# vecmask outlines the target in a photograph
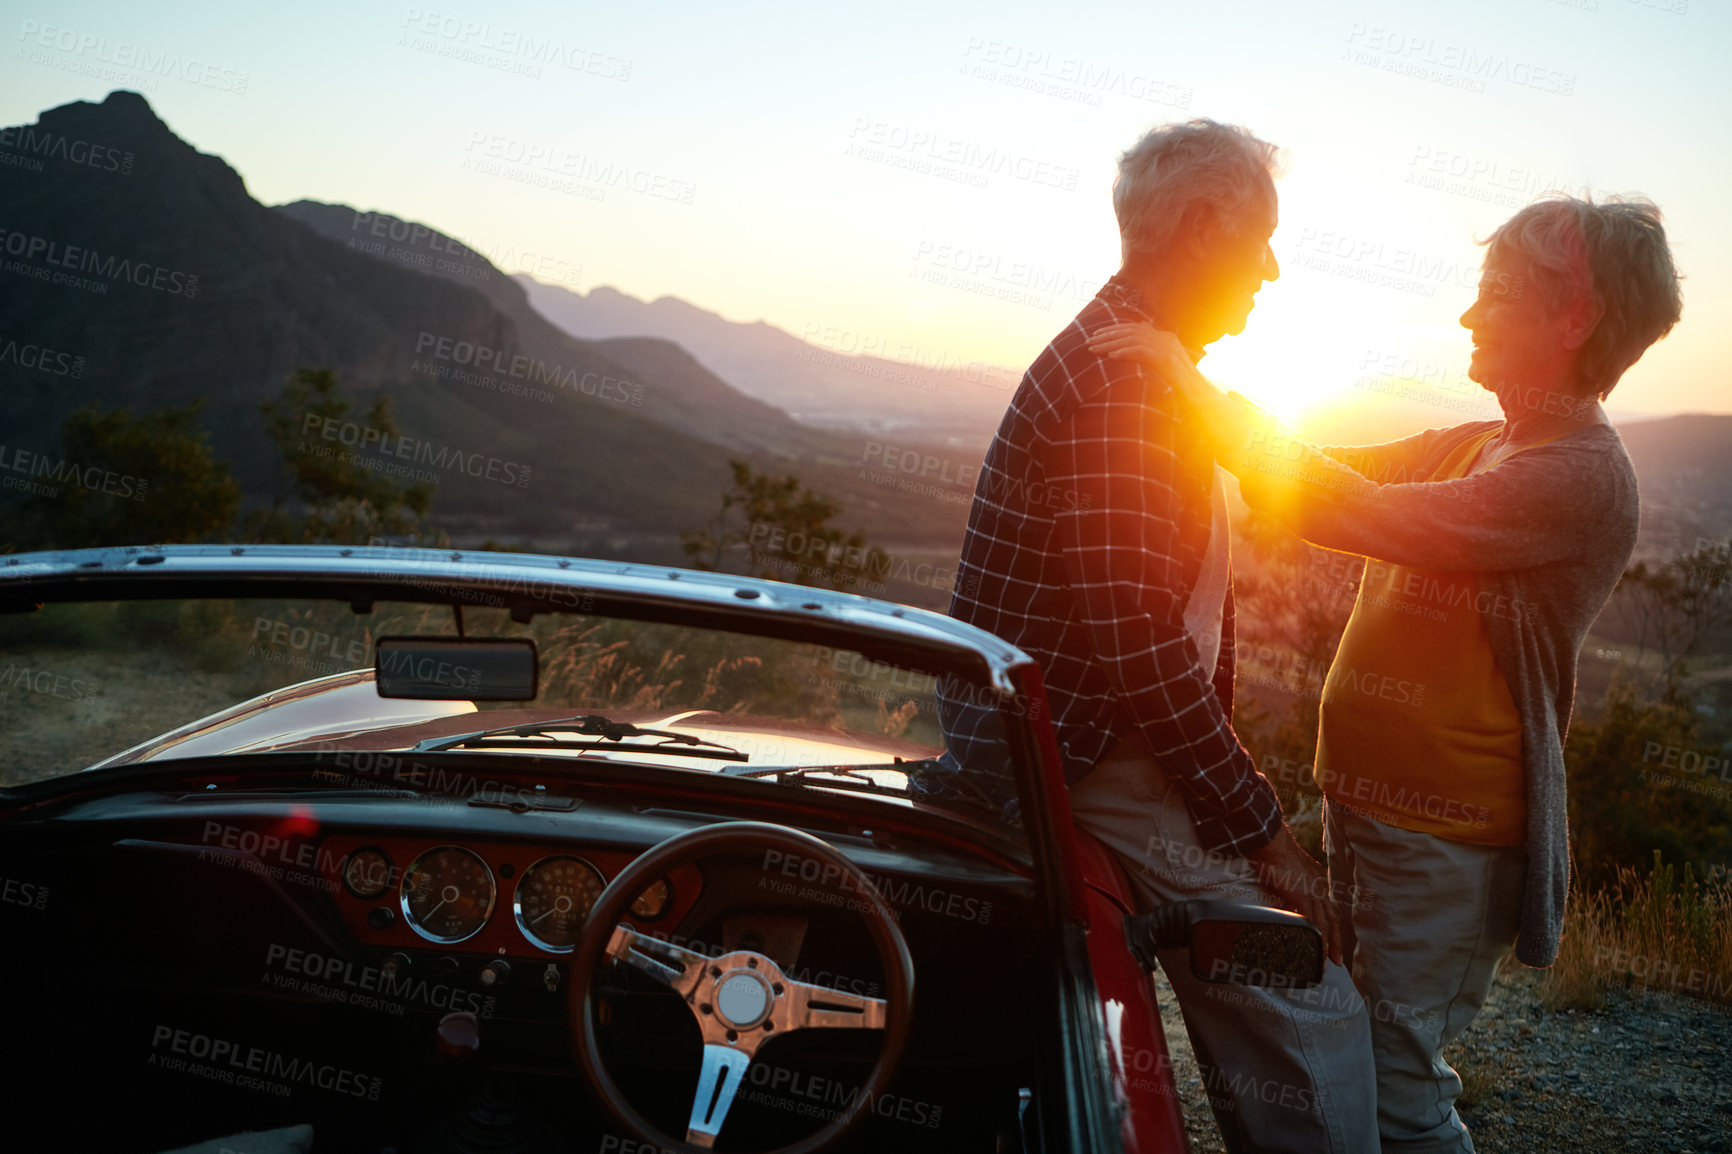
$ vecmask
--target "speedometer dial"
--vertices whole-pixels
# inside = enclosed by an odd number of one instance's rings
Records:
[[[406,921],[420,936],[436,942],[453,943],[472,937],[486,924],[495,902],[496,890],[492,873],[481,858],[469,850],[453,845],[427,851],[414,860],[404,874],[401,903]]]
[[[567,952],[571,950],[595,901],[605,886],[604,878],[595,867],[576,857],[556,856],[543,859],[530,867],[519,881],[514,901],[514,911],[518,925],[527,939],[541,948],[553,952]]]

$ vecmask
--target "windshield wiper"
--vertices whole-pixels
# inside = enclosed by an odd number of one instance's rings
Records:
[[[749,761],[749,755],[729,747],[691,735],[663,729],[647,728],[612,720],[600,715],[586,714],[549,721],[499,727],[447,737],[425,739],[414,746],[411,752],[438,752],[478,745],[512,748],[539,748],[563,750],[624,750],[743,762]],[[571,733],[603,739],[598,741],[558,741],[547,736],[555,733]],[[626,738],[650,738],[654,743],[623,743]]]
[[[984,770],[948,766],[935,758],[908,760],[898,758],[891,764],[828,766],[724,768],[721,774],[758,778],[775,776],[779,782],[908,798],[943,808],[964,805],[980,809],[996,819],[1020,826],[1019,808],[1009,776]],[[867,770],[888,770],[906,775],[904,788],[887,787],[865,776]],[[834,775],[834,781],[816,775]]]
[[[865,771],[889,771],[903,774],[910,779],[929,762],[897,760],[887,764],[860,764],[825,766],[802,766],[727,768],[720,771],[723,775],[750,778],[775,778],[779,784],[802,784],[820,788],[827,788],[899,797],[908,796],[908,788],[884,785],[868,776]]]

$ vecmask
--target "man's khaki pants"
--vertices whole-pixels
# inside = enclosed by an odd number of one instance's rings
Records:
[[[1344,968],[1326,960],[1324,982],[1308,990],[1285,990],[1207,983],[1192,975],[1187,949],[1167,949],[1157,955],[1177,995],[1214,1113],[1230,1151],[1280,1151],[1361,1154],[1378,1150],[1371,1040],[1365,1005]],[[1145,909],[1171,902],[1198,898],[1275,905],[1246,860],[1207,853],[1197,840],[1181,788],[1167,777],[1141,741],[1123,741],[1069,792],[1076,826],[1102,841],[1120,859]]]

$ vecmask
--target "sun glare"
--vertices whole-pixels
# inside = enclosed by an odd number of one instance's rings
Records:
[[[1221,388],[1243,393],[1255,403],[1289,423],[1297,422],[1304,410],[1320,403],[1345,399],[1350,393],[1366,355],[1366,345],[1338,332],[1321,329],[1302,317],[1284,321],[1254,314],[1246,333],[1217,342],[1198,367]]]

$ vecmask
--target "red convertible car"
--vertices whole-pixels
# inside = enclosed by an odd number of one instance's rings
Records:
[[[1177,1151],[1186,1146],[1149,971],[1154,946],[1187,945],[1197,973],[1306,984],[1321,970],[1320,941],[1303,919],[1272,909],[1192,903],[1139,913],[1114,859],[1073,829],[1037,665],[1008,644],[943,616],[860,597],[719,574],[543,556],[390,548],[190,546],[11,555],[0,561],[0,915],[12,1054],[0,1144],[5,1150],[500,1152],[722,1150]],[[960,764],[944,742],[946,712],[962,706],[997,719],[992,748]]]

